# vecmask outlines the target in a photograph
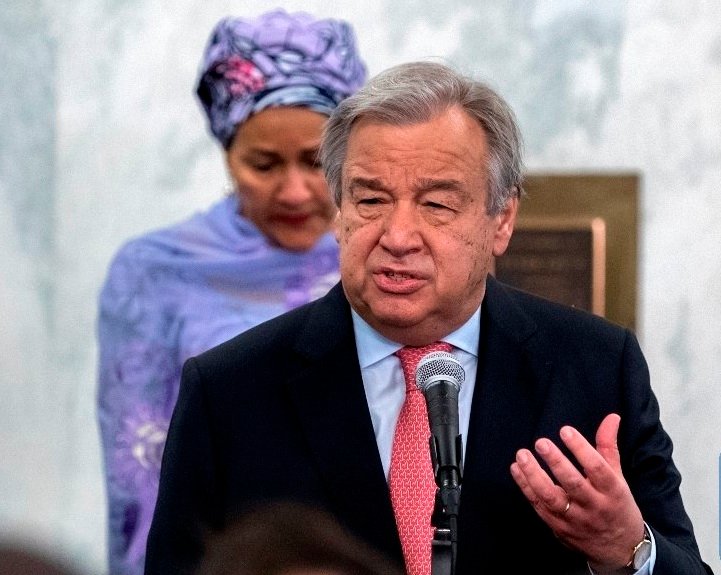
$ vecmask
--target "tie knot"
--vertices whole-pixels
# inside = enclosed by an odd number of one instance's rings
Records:
[[[452,346],[445,342],[435,342],[424,346],[418,347],[406,346],[394,353],[399,357],[403,371],[406,385],[406,392],[410,391],[417,390],[416,381],[416,369],[421,359],[430,353],[440,351],[451,352]]]

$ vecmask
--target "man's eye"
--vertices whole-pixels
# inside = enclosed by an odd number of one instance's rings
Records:
[[[447,210],[452,209],[446,205],[435,202],[428,202],[427,201],[426,206],[432,209],[445,210]]]
[[[274,166],[274,164],[269,162],[255,162],[257,163],[252,163],[251,166],[254,170],[262,172],[266,172],[272,170]]]

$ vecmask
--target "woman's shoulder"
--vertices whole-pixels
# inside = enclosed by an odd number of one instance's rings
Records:
[[[148,286],[165,273],[187,252],[191,243],[184,232],[188,226],[188,219],[174,224],[142,233],[123,242],[113,255],[108,266],[102,290],[102,298],[120,299],[124,294],[135,297],[142,291],[147,291]]]
[[[179,221],[138,234],[123,242],[112,257],[109,268],[111,274],[116,270],[122,270],[123,274],[150,266],[157,268],[166,265],[172,265],[173,261],[190,256],[209,245],[223,243],[214,229],[214,222],[222,219],[227,199],[223,199],[205,210],[197,212]]]

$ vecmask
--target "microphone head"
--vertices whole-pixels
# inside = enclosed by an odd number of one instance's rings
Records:
[[[419,361],[416,371],[416,383],[418,388],[424,393],[432,385],[440,381],[446,381],[450,383],[459,391],[465,379],[465,371],[460,363],[453,354],[443,351],[436,351],[428,354]]]

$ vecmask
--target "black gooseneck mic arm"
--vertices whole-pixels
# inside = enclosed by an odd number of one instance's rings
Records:
[[[425,395],[431,434],[429,438],[429,444],[434,476],[437,487],[431,523],[434,527],[434,534],[432,542],[432,575],[455,575],[457,545],[457,521],[460,504],[460,487],[463,475],[462,454],[462,438],[459,432],[458,413],[458,395],[465,376],[463,368],[452,354],[445,352],[432,352],[419,361],[416,375],[417,385]]]

